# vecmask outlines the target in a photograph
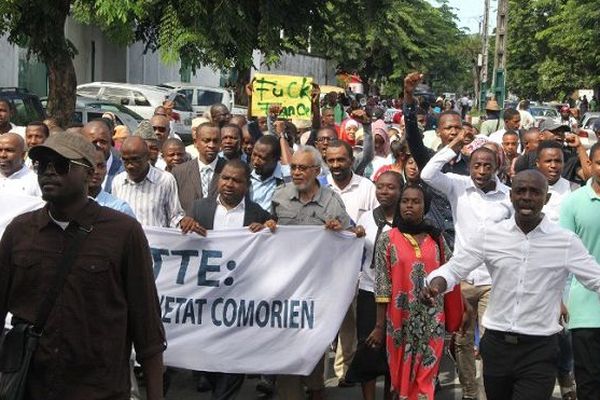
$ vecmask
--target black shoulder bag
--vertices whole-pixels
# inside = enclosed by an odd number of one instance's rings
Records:
[[[38,311],[33,324],[19,321],[11,330],[4,334],[0,343],[0,400],[20,400],[24,398],[27,379],[30,364],[47,320],[59,294],[64,286],[67,277],[75,259],[77,251],[86,236],[92,231],[92,227],[87,228],[79,226],[74,238],[64,255],[57,269],[56,275]]]

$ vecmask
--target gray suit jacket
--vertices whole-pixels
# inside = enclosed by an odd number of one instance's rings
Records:
[[[193,215],[193,205],[194,201],[210,196],[215,196],[217,189],[217,183],[221,172],[226,162],[224,159],[219,158],[211,181],[209,187],[209,194],[202,193],[202,188],[198,160],[195,158],[177,166],[171,171],[176,180],[177,184],[179,200],[184,211],[187,216]]]

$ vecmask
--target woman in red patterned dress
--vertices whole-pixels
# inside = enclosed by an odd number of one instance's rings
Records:
[[[434,400],[435,382],[444,346],[445,326],[444,299],[442,298],[432,307],[420,301],[419,296],[427,275],[444,263],[449,252],[440,231],[423,218],[429,207],[429,196],[421,186],[416,184],[408,184],[402,192],[400,203],[400,214],[395,228],[381,235],[376,245],[375,266],[376,272],[375,294],[378,305],[377,324],[366,343],[375,347],[382,345],[385,338],[392,388],[398,398],[404,400]],[[458,302],[455,307],[461,307],[462,314],[462,305]]]

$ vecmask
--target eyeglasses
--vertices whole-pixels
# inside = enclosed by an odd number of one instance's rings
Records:
[[[292,172],[296,170],[298,170],[303,173],[307,171],[312,168],[316,168],[319,166],[315,165],[306,165],[296,164],[292,164],[291,163],[290,168]]]
[[[162,126],[153,126],[153,130],[155,131],[162,132],[162,133],[166,132],[166,127]]]
[[[34,171],[38,174],[42,174],[45,173],[49,165],[53,165],[52,166],[55,172],[59,175],[65,175],[69,173],[71,164],[79,165],[87,169],[93,168],[88,165],[74,160],[70,160],[65,158],[56,158],[58,159],[46,160],[38,160],[34,162],[33,167]]]

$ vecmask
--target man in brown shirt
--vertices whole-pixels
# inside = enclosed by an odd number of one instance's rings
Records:
[[[44,208],[18,216],[8,226],[0,243],[0,321],[11,311],[14,322],[20,320],[32,322],[53,280],[65,250],[80,227],[91,230],[80,246],[64,286],[50,314],[33,359],[27,384],[26,399],[62,400],[101,399],[126,400],[130,397],[129,362],[132,344],[146,376],[148,399],[162,399],[162,353],[166,347],[164,332],[161,321],[149,247],[141,226],[135,219],[97,204],[87,196],[87,186],[93,174],[95,148],[83,136],[66,133],[56,133],[43,144],[32,149],[30,155],[34,163],[43,197],[48,202]]]

